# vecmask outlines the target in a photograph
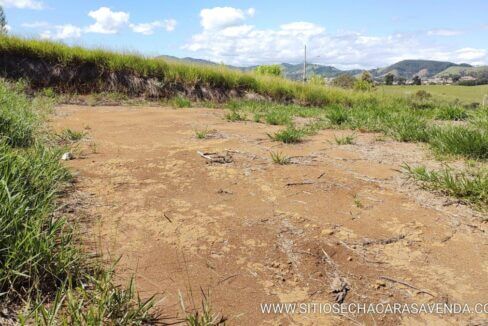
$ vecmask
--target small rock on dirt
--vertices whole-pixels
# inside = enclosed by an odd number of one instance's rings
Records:
[[[61,160],[67,161],[70,160],[74,159],[74,157],[72,153],[71,152],[67,152],[63,154],[61,158]]]

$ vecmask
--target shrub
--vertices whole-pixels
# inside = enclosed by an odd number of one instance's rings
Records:
[[[282,67],[279,65],[263,65],[256,67],[254,71],[258,74],[261,75],[275,76],[277,77],[282,76]]]
[[[372,89],[373,85],[372,83],[362,79],[360,80],[356,80],[354,85],[354,89],[360,91],[369,91]]]
[[[348,74],[342,74],[333,79],[331,84],[334,86],[344,88],[348,88],[350,89],[354,87],[356,80],[357,79]]]

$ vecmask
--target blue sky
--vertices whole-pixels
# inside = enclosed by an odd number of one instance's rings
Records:
[[[190,56],[238,65],[246,65],[282,62],[301,62],[304,43],[309,47],[310,61],[345,68],[371,68],[387,65],[403,59],[431,59],[470,63],[476,65],[488,65],[488,0],[419,0],[401,1],[372,0],[354,1],[350,0],[332,1],[242,1],[96,0],[71,1],[63,0],[0,0],[6,13],[11,34],[62,41],[66,43],[120,50],[135,51],[148,55],[168,54],[181,57]]]

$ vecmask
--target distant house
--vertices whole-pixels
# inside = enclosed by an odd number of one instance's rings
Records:
[[[422,82],[426,84],[437,85],[453,84],[453,79],[449,77],[430,77],[432,78],[423,79]]]
[[[471,76],[464,76],[460,78],[459,81],[475,81],[476,79],[475,77]]]

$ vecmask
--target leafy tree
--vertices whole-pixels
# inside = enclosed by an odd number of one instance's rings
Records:
[[[406,79],[402,77],[398,77],[397,80],[398,85],[405,85],[406,83]]]
[[[419,76],[414,76],[412,81],[413,83],[413,85],[420,85],[422,84],[421,79]]]
[[[348,88],[353,88],[357,79],[352,76],[347,74],[341,74],[332,80],[332,85],[337,87]]]
[[[394,81],[394,75],[392,73],[388,73],[384,78],[384,81],[386,85],[392,85]]]
[[[282,76],[282,67],[279,65],[262,65],[257,67],[256,67],[254,71],[258,74],[263,75],[278,76]]]
[[[368,83],[373,84],[373,78],[371,74],[367,71],[364,71],[361,76],[360,80],[365,82]]]
[[[8,30],[7,29],[7,22],[5,14],[2,6],[0,6],[0,35],[5,34],[7,34]]]

